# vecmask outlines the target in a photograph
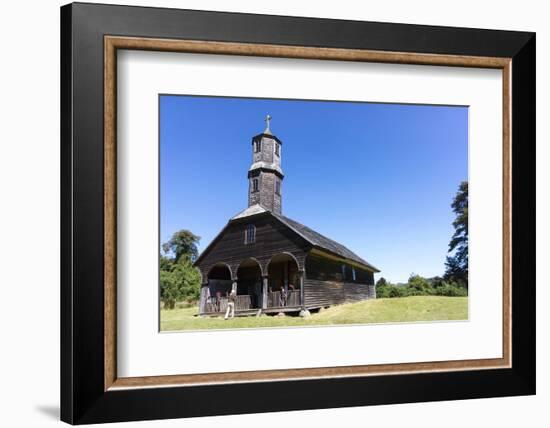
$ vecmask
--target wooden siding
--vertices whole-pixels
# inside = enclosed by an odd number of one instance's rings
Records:
[[[345,296],[343,288],[343,283],[334,281],[323,281],[307,279],[304,280],[305,304],[306,308],[327,307],[336,304],[344,303],[345,299]]]
[[[365,300],[376,297],[375,292],[375,286],[364,284],[339,282],[335,281],[325,281],[306,279],[304,280],[305,302],[306,308],[314,308],[325,307],[337,304],[355,302]]]

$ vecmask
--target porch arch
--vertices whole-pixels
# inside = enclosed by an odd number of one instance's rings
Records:
[[[246,306],[247,302],[250,309],[261,308],[263,295],[262,290],[262,284],[264,273],[261,263],[254,257],[244,259],[240,262],[236,270],[237,286],[237,300]]]
[[[238,273],[239,269],[253,266],[257,266],[259,268],[260,274],[260,275],[264,275],[264,269],[262,265],[258,259],[254,257],[249,257],[247,258],[242,260],[238,265],[236,271],[236,277],[239,278],[239,274]]]
[[[275,262],[275,263],[282,260],[293,260],[298,270],[301,269],[300,264],[298,260],[295,255],[289,252],[284,251],[273,255],[269,260],[266,265],[265,270],[268,275],[268,272],[271,264]]]
[[[282,252],[272,256],[269,261],[266,268],[267,273],[268,291],[268,307],[296,307],[301,305],[302,297],[302,282],[300,265],[296,257],[292,254],[288,252]]]
[[[206,274],[206,280],[213,279],[227,279],[231,280],[233,277],[233,273],[230,265],[224,262],[218,262],[210,267]]]
[[[212,266],[207,273],[207,289],[206,298],[214,298],[218,301],[220,298],[228,296],[231,291],[233,282],[233,274],[231,268],[228,264],[220,262]]]

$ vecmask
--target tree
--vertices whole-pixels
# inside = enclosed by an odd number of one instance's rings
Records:
[[[183,256],[189,259],[189,261],[194,262],[198,256],[198,249],[197,245],[200,240],[200,236],[194,235],[190,230],[182,230],[175,232],[170,240],[162,245],[162,248],[166,255],[172,253],[176,262]]]
[[[164,307],[168,309],[173,309],[177,301],[187,300],[188,301],[195,301],[199,298],[200,288],[200,275],[198,271],[187,258],[181,257],[179,261],[164,265],[164,269],[161,269],[160,274],[161,299],[164,303]]]
[[[436,276],[428,280],[430,283],[431,287],[432,287],[435,289],[441,287],[445,285],[445,282],[443,278],[439,276]]]
[[[198,243],[201,238],[186,230],[180,230],[174,234],[170,240],[162,245],[162,249],[165,254],[160,256],[159,264],[160,268],[160,297],[166,309],[173,309],[177,301],[187,300],[188,301],[195,301],[199,298],[200,288],[200,272],[192,265],[198,255]]]
[[[381,277],[376,283],[376,287],[383,287],[387,285],[388,284],[386,279],[383,277]]]
[[[452,209],[456,216],[453,222],[453,226],[455,230],[450,242],[448,252],[452,254],[447,256],[445,266],[446,266],[445,279],[455,281],[467,287],[468,285],[468,182],[460,182],[459,188],[451,205]]]
[[[430,285],[427,279],[417,274],[413,273],[409,276],[409,278],[407,284],[407,286],[415,288],[419,290],[421,290],[430,287]]]
[[[407,288],[406,286],[408,295],[426,295],[430,294],[431,287],[429,282],[423,277],[417,274],[412,273],[408,279]]]

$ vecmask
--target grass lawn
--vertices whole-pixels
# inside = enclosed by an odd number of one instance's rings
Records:
[[[196,316],[198,312],[196,307],[161,310],[161,331],[217,329],[226,329],[270,327],[313,326],[326,325],[347,324],[386,323],[449,320],[466,320],[468,316],[468,297],[417,296],[412,297],[367,300],[362,302],[345,304],[331,307],[319,313],[314,313],[308,318],[303,318],[292,316],[281,317],[264,315],[259,317],[252,316],[230,319],[203,317]]]

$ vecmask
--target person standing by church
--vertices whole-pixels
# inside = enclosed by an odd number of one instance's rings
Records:
[[[236,287],[232,287],[232,289],[228,296],[228,299],[226,312],[224,318],[226,320],[229,318],[234,318],[235,310],[235,305],[237,292],[236,291]]]

